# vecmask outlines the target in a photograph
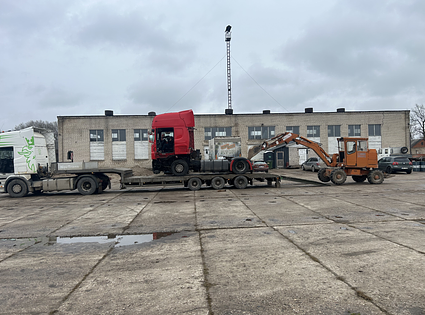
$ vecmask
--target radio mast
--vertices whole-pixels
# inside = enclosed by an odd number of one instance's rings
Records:
[[[228,107],[225,111],[225,114],[230,115],[234,114],[233,113],[232,105],[231,90],[231,77],[230,56],[230,48],[231,34],[231,30],[232,26],[228,25],[225,30],[225,39],[227,51],[227,78],[228,98]]]

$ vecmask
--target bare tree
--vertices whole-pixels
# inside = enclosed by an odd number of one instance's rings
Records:
[[[58,125],[56,121],[55,122],[51,122],[38,120],[34,121],[32,120],[25,123],[19,123],[21,124],[15,126],[15,130],[19,130],[33,126],[39,128],[41,128],[49,130],[53,132],[55,136],[56,140],[57,139],[58,131]]]
[[[425,107],[422,103],[422,105],[415,104],[417,105],[411,110],[410,121],[411,119],[411,125],[412,135],[417,136],[421,139],[425,139]]]

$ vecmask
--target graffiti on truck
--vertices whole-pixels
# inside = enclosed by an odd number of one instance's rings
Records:
[[[25,138],[27,145],[22,147],[22,151],[18,152],[18,154],[23,156],[26,158],[26,162],[29,169],[34,172],[36,171],[35,163],[34,146],[34,137],[33,135],[30,139],[26,138]]]

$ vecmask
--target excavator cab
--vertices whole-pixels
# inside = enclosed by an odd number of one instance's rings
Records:
[[[348,167],[362,168],[369,167],[376,167],[375,163],[373,163],[377,158],[373,159],[373,151],[377,150],[369,150],[368,145],[368,138],[338,138],[339,156],[339,162]]]

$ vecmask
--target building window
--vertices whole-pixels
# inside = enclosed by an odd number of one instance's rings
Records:
[[[221,137],[228,136],[226,137],[232,136],[232,127],[205,127],[204,130],[204,138],[205,140],[209,140],[215,137]]]
[[[124,129],[112,129],[112,141],[126,141],[126,130]]]
[[[320,126],[307,126],[307,137],[320,137]]]
[[[381,125],[379,124],[369,124],[368,127],[368,132],[369,136],[381,136]]]
[[[90,141],[93,142],[103,142],[104,140],[104,134],[103,130],[90,130]]]
[[[299,126],[287,126],[286,128],[286,132],[290,132],[295,134],[299,134]]]
[[[134,129],[134,141],[148,141],[148,130],[146,129]]]
[[[342,136],[340,134],[340,125],[328,125],[328,137],[338,137]]]
[[[275,126],[260,126],[256,127],[248,127],[248,138],[251,139],[267,139],[271,138],[275,136]]]
[[[348,125],[348,136],[351,137],[360,137],[361,135],[361,125]]]

